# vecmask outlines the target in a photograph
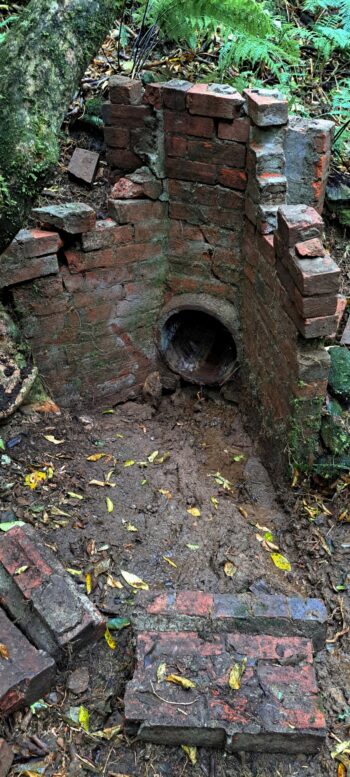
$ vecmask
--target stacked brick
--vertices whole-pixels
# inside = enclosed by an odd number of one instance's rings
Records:
[[[155,115],[147,105],[142,104],[142,82],[114,75],[110,80],[109,91],[110,100],[102,106],[102,112],[105,125],[104,131],[106,147],[106,157],[108,165],[116,173],[131,172],[142,166],[144,162],[149,163],[149,156],[159,156],[155,152],[157,127]]]
[[[284,147],[286,162],[286,173],[288,180],[287,204],[307,204],[322,214],[327,180],[330,162],[334,123],[324,120],[307,120],[297,116],[290,116],[285,134]]]

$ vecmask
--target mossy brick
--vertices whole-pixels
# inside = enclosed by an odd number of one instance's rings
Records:
[[[99,268],[125,267],[127,264],[144,261],[153,257],[162,255],[163,247],[161,240],[159,243],[130,243],[123,245],[87,252],[72,250],[65,251],[65,255],[71,273],[80,273]]]
[[[22,315],[33,314],[37,316],[45,316],[50,315],[68,310],[70,299],[69,295],[64,289],[61,275],[56,275],[37,279],[32,283],[19,284],[14,287],[12,293],[16,311]]]
[[[329,349],[330,359],[331,359],[329,377],[329,387],[332,394],[345,402],[350,402],[350,352],[345,346],[334,346]]]
[[[163,104],[165,108],[177,111],[184,111],[186,108],[186,94],[192,85],[189,81],[178,79],[173,79],[163,84]]]
[[[120,226],[112,219],[108,218],[96,222],[96,226],[92,231],[82,234],[81,239],[82,248],[84,252],[89,252],[124,244],[132,242],[133,236],[133,229],[129,226]]]
[[[164,130],[165,134],[172,133],[179,135],[183,135],[204,138],[213,138],[215,130],[214,119],[209,117],[195,116],[190,115],[186,112],[184,113],[180,113],[164,110]]]
[[[115,104],[134,105],[139,105],[142,101],[142,84],[140,80],[133,79],[119,75],[112,75],[109,80],[109,94],[111,103]]]
[[[134,223],[139,221],[143,221],[147,219],[161,219],[167,217],[167,203],[156,201],[152,201],[144,199],[136,200],[118,200],[109,198],[108,203],[109,214],[115,219],[118,224]]]
[[[294,247],[296,243],[303,242],[312,238],[322,239],[324,225],[323,220],[319,213],[313,208],[306,205],[284,205],[279,208],[278,215],[278,233],[282,243],[290,247]]]
[[[32,213],[35,218],[42,223],[47,224],[70,234],[77,234],[90,231],[95,228],[96,218],[95,210],[84,203],[78,202],[71,202],[58,205],[49,205],[33,209]]]
[[[242,96],[232,87],[222,84],[198,84],[193,86],[187,93],[186,98],[187,107],[190,114],[197,114],[210,117],[232,119],[238,115],[241,107],[244,103]]]
[[[8,772],[9,772],[14,759],[14,753],[12,749],[4,739],[0,738],[0,777],[7,777]]]
[[[278,126],[286,124],[288,120],[288,100],[277,90],[271,90],[259,88],[244,89],[243,94],[247,101],[247,110],[249,117],[254,123],[260,127],[265,127]]]
[[[63,241],[58,233],[39,229],[22,229],[17,234],[9,246],[1,256],[0,262],[6,259],[13,260],[24,260],[30,258],[38,257],[49,254],[55,254],[63,246]]]
[[[7,660],[2,659],[0,669],[0,714],[5,715],[12,713],[21,707],[28,706],[36,701],[49,691],[55,675],[55,664],[52,658],[43,651],[35,648],[7,616],[4,611],[0,608],[0,628],[1,642],[6,646],[9,656]],[[6,748],[1,744],[2,740],[0,738],[0,776],[3,765],[2,757],[6,760]]]
[[[230,122],[228,121],[219,121],[218,126],[218,138],[223,140],[240,142],[241,143],[247,143],[249,139],[250,127],[250,122],[248,118],[237,118]]]
[[[0,538],[0,580],[2,604],[21,629],[34,644],[54,657],[62,657],[67,650],[79,649],[93,642],[103,634],[105,622],[97,609],[79,589],[51,551],[39,541],[37,532],[30,527],[14,527]],[[24,568],[20,575],[16,572],[20,568]]]
[[[137,634],[137,664],[133,679],[127,685],[125,697],[126,731],[143,740],[174,745],[184,743],[191,746],[219,747],[230,752],[240,750],[274,752],[317,752],[325,736],[325,718],[320,710],[312,658],[311,642],[304,639],[281,637],[277,640],[267,635],[243,635],[239,633],[199,635],[194,632],[163,632],[146,631]],[[194,682],[194,687],[188,691],[172,683],[159,683],[157,672],[160,662],[170,666],[176,665],[177,672]],[[243,656],[248,659],[239,690],[232,691],[229,685],[229,676],[233,664],[242,662]]]
[[[323,416],[322,420],[320,433],[324,444],[334,455],[340,455],[350,448],[350,420],[348,412],[345,412],[339,416],[330,414]]]
[[[11,258],[4,255],[0,256],[0,288],[10,287],[21,283],[57,273],[60,271],[56,254],[49,255],[34,257],[23,259]]]

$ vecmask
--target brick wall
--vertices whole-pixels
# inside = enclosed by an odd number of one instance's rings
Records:
[[[285,448],[288,428],[291,445],[309,459],[315,449],[328,373],[328,359],[322,340],[336,331],[339,270],[324,249],[321,213],[330,157],[332,124],[288,117],[287,101],[275,90],[248,89],[241,95],[229,86],[176,81],[142,87],[140,82],[115,75],[110,82],[110,100],[103,106],[106,152],[112,184],[106,217],[98,222],[92,209],[77,202],[34,210],[41,228],[20,232],[0,261],[1,286],[8,289],[24,335],[31,344],[41,375],[60,404],[109,403],[138,395],[147,374],[158,367],[159,324],[174,301],[177,311],[194,299],[196,308],[233,322],[249,406],[254,401],[263,421],[264,434],[280,435],[279,449]]]

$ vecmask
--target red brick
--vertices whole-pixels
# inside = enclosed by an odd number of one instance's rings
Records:
[[[263,127],[272,126],[279,126],[287,123],[288,119],[288,101],[276,90],[270,90],[258,88],[246,89],[242,92],[247,99],[248,113],[249,117],[259,126]]]
[[[82,252],[74,250],[67,250],[65,254],[71,274],[84,272],[98,268],[123,267],[130,263],[144,261],[153,257],[158,256],[162,253],[162,244],[153,242],[147,243],[133,243],[102,249],[98,251]]]
[[[287,259],[282,256],[282,262],[289,272],[299,290],[303,296],[312,296],[324,294],[335,294],[339,291],[340,273],[340,269],[335,263],[329,255],[315,259],[299,259],[292,255]]]
[[[189,140],[187,145],[189,158],[198,162],[209,162],[213,164],[222,165],[237,168],[244,168],[245,164],[246,153],[245,146],[241,144],[232,142],[228,144],[220,141],[214,142],[207,140]]]
[[[23,262],[23,259],[12,259],[3,255],[0,258],[0,288],[17,284],[30,280],[57,273],[59,269],[57,258],[57,254],[38,257],[34,257]]]
[[[40,229],[22,229],[15,237],[11,243],[1,256],[1,261],[6,258],[22,260],[28,258],[39,257],[48,254],[55,254],[62,247],[63,242],[57,232],[51,232]]]
[[[321,240],[316,238],[305,241],[297,243],[295,247],[297,254],[302,258],[322,257],[326,253]]]
[[[135,243],[145,243],[159,241],[165,238],[167,224],[162,220],[155,220],[147,220],[143,222],[136,222],[134,226],[135,238]]]
[[[21,629],[34,644],[54,656],[62,656],[64,649],[78,649],[100,637],[105,627],[105,623],[99,612],[86,596],[82,594],[53,553],[40,543],[38,532],[28,527],[15,527],[0,537],[0,586],[2,603]],[[23,571],[19,575],[17,570],[23,567]]]
[[[204,183],[216,183],[216,166],[212,164],[207,164],[188,160],[184,161],[173,158],[172,159],[168,158],[166,161],[166,173],[171,178],[176,178],[191,181],[200,181]]]
[[[278,217],[278,232],[282,242],[288,246],[293,247],[296,243],[305,241],[315,237],[319,239],[322,237],[323,229],[323,220],[316,210],[306,205],[285,205],[279,208]]]
[[[26,638],[7,617],[0,608],[0,629],[1,641],[7,648],[9,655],[8,660],[1,658],[0,687],[0,714],[7,715],[24,706],[28,706],[44,695],[49,691],[55,675],[55,664],[51,657],[33,647]],[[0,740],[0,776],[3,764],[2,757],[6,758],[6,751]]]
[[[183,111],[186,107],[186,93],[191,87],[191,83],[187,81],[176,79],[175,79],[163,84],[163,103],[166,108],[176,111]]]
[[[223,140],[234,141],[243,143],[247,143],[249,139],[250,125],[249,119],[243,118],[235,119],[231,122],[220,121],[218,125],[218,137]]]
[[[163,102],[163,93],[162,91],[163,87],[163,83],[151,83],[145,85],[145,89],[143,99],[144,103],[153,107],[157,110],[161,109]]]
[[[130,133],[127,127],[116,127],[104,126],[104,137],[106,145],[112,147],[125,149],[129,147],[130,137]]]
[[[167,134],[165,137],[165,150],[167,155],[171,157],[185,157],[187,153],[187,139],[183,137],[179,136],[171,135]]]
[[[35,284],[24,283],[13,288],[13,296],[16,308],[22,315],[30,313],[40,316],[47,315],[66,310],[69,302],[69,295],[65,292],[61,275],[47,276],[36,280]]]
[[[109,78],[109,92],[111,103],[130,105],[137,105],[141,103],[142,99],[142,85],[141,81],[132,79],[121,75],[115,75]]]
[[[106,248],[122,244],[131,242],[133,238],[133,230],[131,226],[127,225],[121,226],[117,225],[113,219],[108,218],[96,222],[96,226],[94,230],[83,234],[81,238],[82,246],[83,250],[86,251],[98,250],[102,248]]]
[[[247,176],[245,172],[240,170],[221,167],[218,171],[217,181],[224,186],[230,188],[240,190],[245,190],[247,181]]]
[[[214,121],[212,118],[197,116],[192,116],[185,113],[179,113],[168,111],[164,111],[164,127],[165,135],[168,133],[173,133],[199,137],[204,138],[212,138],[214,134]]]
[[[188,224],[184,221],[177,220],[171,219],[169,229],[169,239],[176,239],[191,240],[195,241],[199,240],[203,240],[203,232],[199,227]],[[232,236],[230,232],[230,238],[232,241]]]
[[[244,101],[239,93],[232,88],[219,85],[197,84],[190,89],[187,93],[187,106],[190,113],[206,116],[230,119],[234,118],[237,114]],[[218,89],[218,91],[213,90]]]
[[[137,200],[119,200],[109,199],[108,204],[109,214],[120,224],[133,223],[139,221],[144,221],[148,219],[159,219],[166,218],[167,214],[167,203],[151,201],[143,199]]]
[[[142,159],[133,152],[127,149],[107,148],[106,153],[106,159],[107,163],[111,166],[126,172],[133,171],[142,165]]]
[[[118,127],[126,127],[129,129],[138,128],[142,128],[145,123],[152,125],[154,120],[151,110],[147,105],[115,105],[107,102],[102,105],[102,114],[105,124],[110,125],[115,125]]]
[[[99,153],[82,148],[75,148],[75,149],[69,162],[68,169],[69,175],[78,180],[89,185],[92,185],[96,173],[99,160]]]
[[[9,771],[12,764],[14,758],[14,754],[10,746],[6,743],[4,739],[0,738],[0,777],[6,777]]]
[[[176,609],[178,613],[189,615],[200,616],[204,615],[209,616],[212,611],[214,600],[213,595],[198,591],[199,592],[187,591],[182,591],[177,594],[176,601]]]

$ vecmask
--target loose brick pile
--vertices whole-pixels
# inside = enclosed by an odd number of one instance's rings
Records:
[[[287,101],[277,90],[245,89],[242,96],[230,86],[176,81],[142,87],[141,82],[115,75],[110,81],[110,99],[103,107],[106,149],[112,184],[107,217],[97,221],[91,207],[77,203],[35,209],[34,213],[42,229],[22,231],[0,259],[0,287],[10,288],[15,308],[44,380],[60,404],[111,403],[139,395],[147,374],[160,368],[165,386],[174,379],[159,358],[159,321],[165,323],[164,310],[192,308],[210,312],[226,304],[225,321],[231,321],[249,406],[256,403],[281,452],[286,448],[286,429],[294,430],[294,447],[303,448],[307,460],[316,444],[329,367],[322,339],[334,335],[342,308],[338,268],[323,247],[321,213],[328,171],[333,123],[288,117]],[[304,418],[310,419],[306,435],[299,430]]]
[[[211,595],[199,592],[183,592],[176,594],[167,594],[143,601],[144,613],[137,612],[134,622],[137,631],[137,664],[134,676],[127,686],[125,698],[126,729],[143,739],[157,743],[199,745],[224,748],[230,751],[245,750],[277,752],[316,752],[325,737],[325,719],[317,695],[317,686],[313,665],[313,643],[309,637],[314,636],[318,648],[323,647],[325,639],[325,612],[322,602],[277,596],[254,597],[250,596]],[[167,674],[185,678],[195,685],[189,690],[158,677],[159,667],[165,665]],[[239,689],[231,689],[229,685],[230,671],[235,664],[241,666],[246,662]]]

